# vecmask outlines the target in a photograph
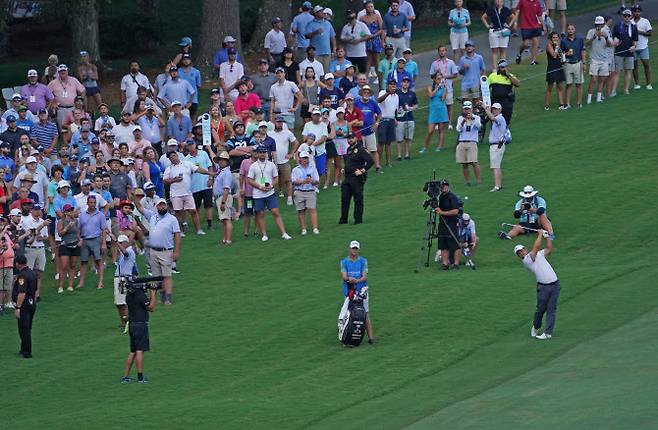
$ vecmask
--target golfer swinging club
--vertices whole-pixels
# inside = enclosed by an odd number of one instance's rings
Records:
[[[553,249],[553,244],[549,234],[545,230],[539,229],[537,235],[537,237],[530,252],[521,244],[514,246],[514,252],[523,262],[527,269],[535,274],[537,285],[537,302],[533,325],[531,329],[531,336],[541,340],[546,340],[551,338],[555,322],[557,304],[560,292],[560,285],[556,274],[549,262],[546,259]],[[543,334],[537,336],[537,333],[542,324],[544,313],[547,313],[546,327]],[[540,250],[543,238],[546,238],[546,247]]]

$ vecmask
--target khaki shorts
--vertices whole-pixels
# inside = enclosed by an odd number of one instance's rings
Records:
[[[219,220],[232,220],[231,214],[231,210],[233,206],[233,196],[229,193],[225,203],[225,207],[223,211],[220,208],[222,199],[222,195],[216,196],[216,204],[218,215]]]
[[[471,142],[463,141],[459,142],[456,148],[456,162],[460,164],[471,163],[478,163],[478,151],[476,142]]]
[[[582,65],[582,61],[574,64],[570,63],[565,63],[564,67],[566,78],[566,85],[577,84],[582,84],[584,80]]]
[[[305,191],[295,190],[293,194],[293,200],[297,211],[301,211],[307,209],[316,209],[317,196],[315,190],[309,191]]]
[[[173,254],[173,250],[169,250],[157,251],[151,248],[150,251],[150,255],[151,271],[154,276],[172,277]]]
[[[288,162],[281,164],[277,164],[277,167],[279,178],[284,181],[284,183],[290,182],[291,178],[291,169],[290,164]]]
[[[452,50],[459,50],[457,49],[465,50],[465,44],[469,37],[468,32],[458,33],[450,31],[450,41]]]
[[[491,144],[489,147],[490,169],[501,169],[502,160],[505,152],[505,145],[502,145],[499,149],[498,144]]]
[[[609,76],[610,72],[610,66],[608,62],[596,61],[592,60],[590,63],[589,74],[591,76]]]
[[[363,142],[365,147],[367,151],[372,152],[377,151],[377,142],[376,133],[372,133],[372,134],[366,136],[362,136]]]
[[[488,36],[489,40],[490,48],[494,49],[495,48],[502,48],[506,49],[508,46],[510,37],[508,36],[503,37],[501,31],[490,31]]]
[[[126,305],[126,297],[125,290],[123,294],[121,293],[120,284],[120,277],[115,277],[114,280],[114,304],[118,306],[121,305]]]
[[[191,195],[184,195],[186,196],[171,197],[171,201],[172,207],[174,211],[187,210],[195,210],[196,208],[193,196]]]
[[[469,100],[475,98],[480,98],[480,87],[472,87],[468,88],[462,88],[462,98],[465,99]]]
[[[13,267],[7,268],[0,268],[0,291],[12,291],[13,281]]]
[[[27,260],[27,264],[31,269],[43,272],[45,268],[46,260],[46,255],[44,247],[38,248],[30,248],[26,246],[25,249],[25,256]]]
[[[546,0],[546,5],[548,10],[555,10],[557,5],[557,10],[563,11],[567,10],[567,4],[566,0]]]

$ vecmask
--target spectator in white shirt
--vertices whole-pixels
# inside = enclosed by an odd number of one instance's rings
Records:
[[[281,18],[277,17],[272,19],[272,29],[266,35],[264,39],[264,47],[268,55],[268,58],[270,62],[270,67],[280,63],[282,59],[282,54],[287,45],[286,42],[285,34],[282,30],[282,26],[283,26]]]
[[[245,75],[244,68],[241,63],[237,62],[237,51],[234,47],[227,50],[228,56],[228,61],[221,63],[219,69],[220,87],[222,88],[223,94],[225,99],[230,98],[231,101],[235,101],[239,93],[236,87],[236,83],[240,82],[240,78]]]
[[[140,72],[140,66],[138,61],[134,60],[130,62],[130,73],[123,76],[120,86],[121,92],[121,105],[123,106],[128,98],[132,97],[137,95],[137,91],[140,86],[145,87],[150,92],[152,88],[150,83],[148,77]]]

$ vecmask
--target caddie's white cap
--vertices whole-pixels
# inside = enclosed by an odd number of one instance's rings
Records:
[[[354,240],[350,242],[350,248],[353,249],[360,249],[360,243],[358,241]]]
[[[523,245],[519,244],[517,244],[514,248],[514,253],[515,255],[521,250],[525,248]]]

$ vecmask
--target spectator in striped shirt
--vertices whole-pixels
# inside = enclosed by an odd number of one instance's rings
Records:
[[[32,145],[36,147],[39,151],[47,156],[52,154],[56,154],[56,148],[58,137],[58,130],[57,125],[49,120],[47,109],[40,109],[38,113],[38,122],[33,126],[31,135]]]

